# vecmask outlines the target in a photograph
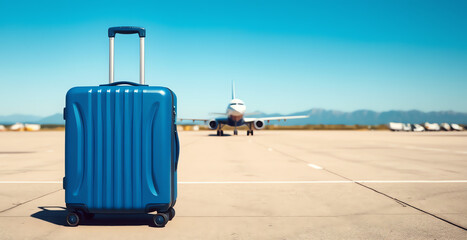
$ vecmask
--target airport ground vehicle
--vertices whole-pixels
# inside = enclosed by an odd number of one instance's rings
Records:
[[[412,131],[417,132],[421,132],[425,131],[425,128],[419,124],[414,124],[412,130]]]
[[[390,122],[388,125],[389,129],[392,131],[421,131],[419,130],[421,129],[416,126],[417,125],[420,127],[422,127],[418,125],[419,124],[414,125],[408,123],[404,123]]]
[[[403,131],[412,131],[412,125],[408,123],[404,124],[403,125]]]
[[[388,125],[389,129],[392,131],[404,131],[404,125],[403,123],[391,122]]]
[[[64,111],[64,117],[66,121],[65,164],[65,173],[64,184],[66,205],[68,210],[67,223],[71,226],[77,226],[82,218],[91,218],[97,213],[145,213],[157,211],[153,219],[156,226],[161,227],[174,217],[175,213],[174,207],[177,195],[177,171],[179,148],[177,130],[175,125],[177,100],[175,95],[169,88],[147,86],[144,82],[144,39],[146,35],[145,29],[132,27],[109,28],[110,49],[109,84],[86,87],[75,87],[69,90],[66,97],[66,107]],[[116,33],[125,34],[139,33],[140,43],[140,84],[129,82],[114,82],[114,38]]]
[[[428,131],[440,131],[441,129],[440,125],[436,123],[430,123],[426,122],[424,125],[425,129]]]
[[[447,131],[463,131],[464,129],[463,127],[458,124],[454,124],[442,123],[441,124],[435,123],[430,123],[426,122],[423,126],[419,124],[408,124],[393,122],[389,122],[388,126],[391,131],[411,131],[415,132],[432,131],[438,131],[442,130]]]
[[[451,124],[451,126],[452,130],[457,131],[462,131],[465,129],[463,127],[458,124]]]
[[[452,129],[450,125],[451,124],[445,123],[441,123],[440,125],[442,130],[447,131],[451,131]]]

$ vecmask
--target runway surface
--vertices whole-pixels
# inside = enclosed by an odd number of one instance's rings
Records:
[[[179,171],[179,195],[176,206],[177,216],[163,228],[151,228],[151,215],[99,215],[75,228],[65,226],[64,193],[61,182],[64,172],[64,132],[0,132],[0,239],[241,239],[467,239],[467,132],[406,133],[379,131],[256,131],[252,138],[242,131],[239,136],[214,137],[213,132],[180,132],[181,152]]]

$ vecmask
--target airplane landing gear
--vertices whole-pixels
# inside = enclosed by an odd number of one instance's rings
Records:
[[[233,134],[236,135],[238,135],[237,126],[237,122],[235,122],[234,126],[234,130]]]
[[[253,136],[252,124],[250,124],[252,123],[248,124],[249,130],[247,130],[247,135],[248,137],[251,133],[251,136]]]
[[[217,131],[217,136],[223,136],[224,134],[223,133],[222,126],[223,128],[222,124],[219,124]]]

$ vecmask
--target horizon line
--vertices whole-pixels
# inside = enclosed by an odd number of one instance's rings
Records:
[[[376,111],[378,110],[366,109],[362,108],[360,109],[345,111],[347,110],[342,110],[330,109],[318,107],[314,107],[306,110],[297,111],[290,113],[286,113],[274,112],[268,113],[258,110],[252,111],[254,112],[258,112],[261,114],[278,114],[282,115],[287,114],[292,114],[304,112],[314,110],[318,110],[333,111],[347,113],[355,112],[360,111],[370,111],[378,113],[396,111],[403,112],[407,112],[416,111],[425,113],[438,112],[452,112],[456,113],[467,114],[467,111],[445,110],[426,110],[428,111],[416,109],[405,110],[401,110],[395,109]],[[48,117],[59,114],[61,115],[64,113],[58,112],[46,115],[38,115],[26,113],[15,113],[3,115],[0,115],[0,117],[5,117],[17,115],[30,116],[43,118]],[[209,115],[211,114],[206,114],[207,115],[211,116]],[[256,115],[260,115],[258,114],[253,114]]]

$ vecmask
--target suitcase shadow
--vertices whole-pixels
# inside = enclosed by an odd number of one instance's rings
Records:
[[[140,225],[153,226],[153,215],[149,214],[96,214],[93,219],[86,219],[80,220],[79,225],[96,226],[138,226]],[[68,226],[66,219],[68,212],[65,207],[59,206],[39,206],[40,211],[38,211],[30,216],[56,225],[64,226]]]

